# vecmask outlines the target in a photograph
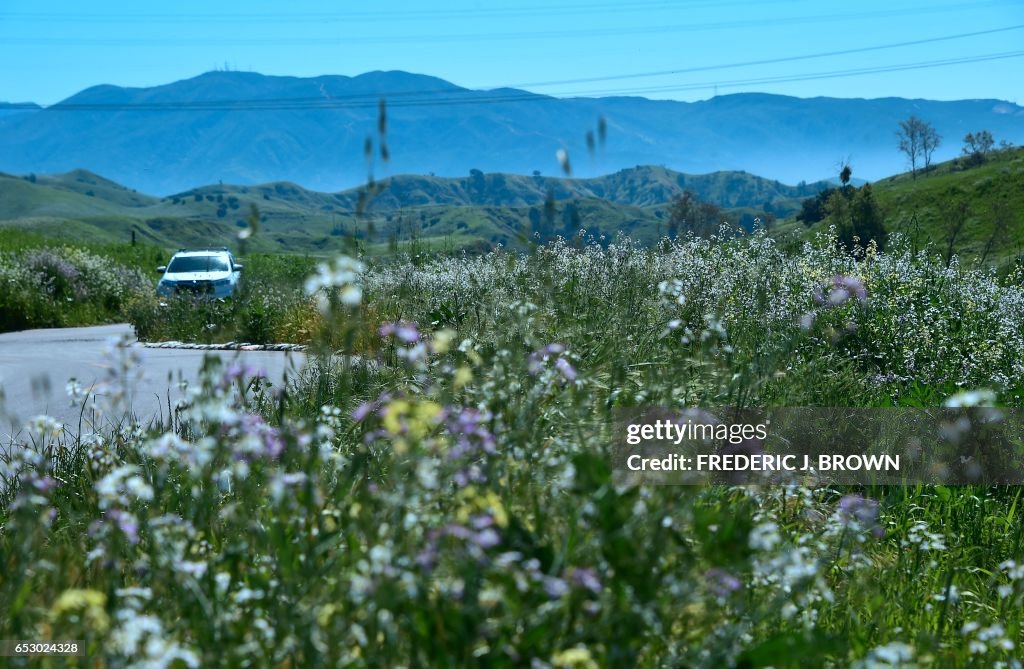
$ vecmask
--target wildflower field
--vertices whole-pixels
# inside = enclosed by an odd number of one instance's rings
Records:
[[[110,247],[101,250],[56,244],[47,240],[5,229],[0,237],[0,332],[25,329],[93,324],[99,322],[122,319],[129,303],[152,291],[152,283],[140,267],[151,256],[151,249],[120,249],[112,253]]]
[[[293,325],[265,336],[304,338],[309,365],[284,387],[271,385],[258,370],[209,360],[200,382],[163,425],[136,424],[111,397],[92,426],[74,438],[46,416],[34,419],[0,464],[0,639],[82,639],[89,657],[10,662],[10,666],[195,667],[1020,667],[1024,594],[1020,489],[1011,487],[641,486],[613,480],[610,455],[613,412],[630,407],[931,406],[984,402],[1019,407],[1024,386],[1024,289],[1019,272],[1001,276],[909,251],[897,236],[883,253],[871,248],[844,252],[828,234],[790,254],[761,233],[739,238],[667,241],[656,248],[555,243],[521,254],[498,251],[481,256],[407,257],[380,262],[341,258],[293,275],[266,304],[269,323]],[[122,342],[111,346],[110,389],[125,387],[138,372],[138,351]],[[140,304],[131,314],[141,335],[158,337],[173,325],[165,306]],[[238,314],[203,315],[215,331]],[[96,403],[71,386],[70,401]]]

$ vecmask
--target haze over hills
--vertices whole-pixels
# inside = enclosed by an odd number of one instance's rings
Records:
[[[42,108],[38,105],[33,103],[18,103],[0,102],[0,118],[17,114],[34,111],[38,111]]]
[[[359,185],[369,173],[363,150],[367,137],[376,138],[379,98],[387,99],[387,143],[391,161],[374,166],[375,176],[411,173],[462,177],[472,169],[517,174],[559,174],[555,150],[567,148],[576,176],[594,176],[637,165],[655,164],[690,173],[743,170],[790,183],[830,176],[839,161],[850,160],[856,177],[875,179],[904,169],[904,160],[894,147],[897,123],[913,113],[932,123],[945,139],[934,160],[956,156],[964,133],[987,128],[999,140],[1024,143],[1024,107],[998,100],[929,101],[894,98],[874,99],[798,98],[748,92],[692,103],[626,97],[561,99],[512,89],[470,90],[433,77],[402,72],[372,72],[358,76],[274,77],[246,72],[210,72],[193,78],[150,88],[91,87],[47,109],[0,107],[0,170],[16,174],[64,172],[83,167],[141,191],[163,195],[182,191],[199,183],[253,184],[286,180],[321,192]],[[584,140],[602,117],[607,121],[607,142],[590,154]]]

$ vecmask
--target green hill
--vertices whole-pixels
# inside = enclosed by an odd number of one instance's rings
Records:
[[[903,232],[919,247],[929,243],[944,251],[952,238],[954,251],[964,258],[980,261],[989,245],[986,261],[1004,262],[1024,255],[1024,147],[995,152],[981,165],[969,167],[963,159],[941,163],[933,170],[914,179],[907,173],[875,182],[876,196],[890,230]],[[962,228],[956,230],[962,219]]]
[[[576,179],[474,172],[464,178],[400,175],[376,182],[371,193],[366,187],[335,193],[315,192],[286,181],[253,186],[209,185],[162,198],[143,195],[85,170],[50,176],[0,176],[0,224],[85,241],[122,241],[132,237],[166,248],[234,243],[255,206],[260,214],[260,233],[248,243],[251,251],[326,252],[348,248],[353,237],[374,249],[412,240],[453,247],[523,244],[527,239],[557,234],[570,235],[581,228],[596,238],[626,235],[650,243],[664,233],[667,203],[686,190],[725,209],[730,220],[748,223],[762,211],[784,216],[798,209],[801,199],[827,186],[824,182],[789,186],[742,172],[685,175],[660,167],[637,167],[598,178]]]
[[[0,176],[0,224],[80,241],[113,242],[129,240],[133,232],[138,240],[166,248],[206,245],[235,245],[254,205],[260,213],[260,232],[248,244],[252,251],[326,253],[350,248],[354,237],[369,251],[386,251],[413,240],[427,248],[521,246],[525,241],[585,229],[590,237],[612,239],[623,234],[649,244],[666,232],[668,202],[685,190],[719,206],[730,221],[750,223],[753,217],[770,211],[781,219],[772,234],[796,244],[829,224],[828,219],[808,228],[792,218],[803,199],[827,187],[825,182],[790,186],[738,171],[689,176],[656,166],[640,166],[598,178],[578,179],[474,172],[462,178],[400,175],[377,181],[370,198],[366,188],[330,193],[312,191],[285,181],[252,186],[208,185],[163,198],[141,194],[82,169],[59,175]],[[997,151],[979,166],[961,158],[936,165],[926,173],[896,175],[871,184],[888,231],[904,233],[914,246],[945,254],[949,248],[966,260],[1002,265],[1024,256],[1024,148]]]
[[[914,248],[922,249],[930,246],[933,251],[945,255],[949,249],[966,262],[982,262],[995,266],[1004,266],[1024,257],[1024,148],[1011,148],[993,152],[981,165],[963,158],[936,164],[928,172],[918,172],[916,179],[908,172],[873,182],[871,186],[888,231],[905,234]],[[828,218],[808,228],[792,217],[778,224],[774,233],[778,238],[792,242],[805,239],[831,224]]]
[[[792,186],[739,171],[716,172],[702,175],[688,175],[657,166],[638,166],[596,178],[576,179],[475,172],[464,178],[400,175],[382,181],[383,189],[374,200],[373,207],[377,210],[429,205],[470,206],[530,206],[543,204],[550,194],[558,201],[576,199],[600,199],[616,204],[646,207],[664,205],[688,189],[702,201],[713,203],[722,208],[752,207],[789,212],[798,208],[800,200],[827,187],[825,182]],[[354,205],[359,188],[342,193],[341,200],[350,206]]]

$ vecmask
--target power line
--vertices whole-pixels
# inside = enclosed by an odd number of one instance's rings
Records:
[[[63,103],[47,107],[46,111],[154,111],[177,112],[226,111],[283,111],[376,108],[380,95],[343,98],[291,98],[250,100],[147,103]],[[710,81],[666,86],[612,90],[606,89],[573,94],[578,97],[605,95],[624,95],[641,93],[697,90],[715,87],[732,87],[774,83],[785,83],[940,67],[1021,57],[1024,51],[1013,51],[956,58],[842,70],[835,70],[803,74],[720,81]],[[386,106],[394,108],[463,105],[484,105],[557,100],[553,96],[517,91],[503,93],[472,91],[463,89],[457,93],[449,92],[441,95],[425,95],[388,101]]]
[[[599,82],[673,75],[687,73],[791,62],[827,57],[846,55],[947,41],[1017,30],[1024,28],[1024,23],[1000,28],[903,42],[818,53],[715,65],[616,75],[513,84],[507,86],[513,88],[531,88],[561,85]]]
[[[1015,58],[1024,56],[1024,50],[1000,53],[886,66],[879,66],[794,75],[782,75],[750,79],[743,79],[686,84],[624,89],[617,91],[605,89],[594,93],[576,93],[583,96],[596,95],[606,96],[661,92],[675,92],[705,89],[715,87],[733,88],[746,85],[796,82],[884,73],[931,68]]]
[[[506,18],[559,15],[636,13],[642,11],[685,10],[788,4],[793,0],[752,0],[716,1],[706,0],[684,3],[673,0],[638,0],[630,3],[591,3],[559,5],[552,4],[508,7],[483,7],[471,9],[440,9],[388,11],[220,13],[183,14],[167,13],[121,13],[115,14],[40,12],[0,12],[0,19],[30,22],[63,23],[177,23],[213,22],[248,23],[294,23],[450,20],[461,18]],[[980,7],[999,3],[990,1],[978,3],[962,3],[969,6]]]
[[[529,7],[490,7],[468,10],[447,9],[407,10],[399,12],[365,11],[334,12],[234,13],[173,14],[169,13],[122,13],[116,14],[33,12],[20,13],[0,12],[0,19],[30,22],[63,23],[194,23],[198,21],[213,23],[276,23],[367,22],[412,20],[423,21],[465,18],[505,18],[581,14],[628,13],[640,11],[680,10],[680,3],[672,1],[653,2],[636,2],[626,5],[619,3],[595,3],[564,5],[548,5]],[[685,10],[713,7],[782,4],[791,0],[743,0],[735,2],[699,2],[685,5]]]
[[[508,88],[522,89],[642,78],[738,68],[838,56],[961,39],[1008,31],[1024,29],[1024,24],[1000,28],[942,36],[911,41],[885,44],[837,51],[822,52],[792,56],[668,70],[572,79],[554,80],[498,86],[482,86],[477,89],[490,90]],[[314,105],[320,103],[325,99],[338,100],[368,100],[375,104],[382,97],[392,101],[404,98],[451,94],[453,86],[444,88],[389,92],[385,91],[359,94],[333,95],[322,95],[314,97],[276,98],[264,98],[265,101],[282,101]],[[231,106],[259,102],[259,99],[222,99],[208,102]],[[154,108],[162,106],[180,106],[177,102],[150,103]],[[641,92],[646,89],[627,89]]]
[[[566,30],[490,33],[411,34],[399,35],[359,35],[340,37],[244,38],[140,38],[44,37],[4,36],[0,40],[10,44],[54,46],[71,45],[110,46],[193,46],[198,45],[275,46],[350,45],[358,44],[479,42],[566,39],[582,37],[614,37],[626,34],[642,35],[669,34],[724,30],[739,28],[797,25],[952,12],[1004,4],[1010,0],[992,0],[981,3],[960,3],[875,11],[767,18],[651,26],[623,26],[577,30]]]

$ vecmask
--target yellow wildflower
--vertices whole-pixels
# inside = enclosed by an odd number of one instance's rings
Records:
[[[109,618],[105,610],[107,598],[104,593],[89,589],[70,589],[63,592],[58,598],[51,609],[51,618],[57,619],[66,614],[76,612],[81,612],[83,620],[96,631],[103,632],[109,627]]]
[[[589,650],[586,647],[579,646],[561,651],[552,657],[552,663],[554,667],[572,669],[598,669],[598,664],[593,658]]]

